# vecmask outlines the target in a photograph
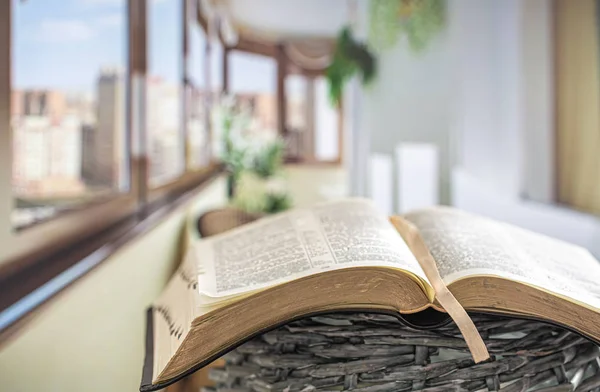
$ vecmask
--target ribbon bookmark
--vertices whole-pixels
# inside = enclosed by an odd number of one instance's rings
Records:
[[[486,360],[490,358],[488,351],[482,338],[471,319],[463,307],[448,289],[440,275],[435,261],[416,227],[411,223],[398,216],[393,216],[389,218],[391,222],[407,244],[418,261],[426,276],[435,291],[436,299],[457,325],[465,340],[475,362],[478,363]]]

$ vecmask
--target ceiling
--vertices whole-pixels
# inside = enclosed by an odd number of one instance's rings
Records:
[[[347,23],[350,13],[349,9],[352,5],[352,0],[226,0],[224,4],[231,20],[236,28],[242,32],[246,31],[272,38],[299,38],[322,37],[335,37],[342,26]]]

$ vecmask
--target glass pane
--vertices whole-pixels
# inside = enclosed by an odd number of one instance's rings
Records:
[[[15,226],[24,226],[99,196],[127,190],[129,185],[126,149],[126,118],[127,0],[117,0],[106,2],[80,2],[66,3],[62,0],[24,1],[12,0],[12,72],[11,127],[13,138],[13,191],[16,198],[13,220]]]
[[[210,140],[208,132],[208,121],[206,107],[207,101],[206,90],[206,74],[208,62],[206,55],[206,35],[201,25],[198,23],[196,18],[197,12],[194,6],[196,2],[189,2],[192,6],[188,15],[190,15],[188,28],[189,36],[189,50],[188,75],[190,82],[190,86],[188,86],[188,101],[187,99],[188,111],[187,128],[189,155],[189,167],[194,168],[198,168],[206,166],[210,163]]]
[[[189,157],[189,166],[194,169],[207,166],[210,162],[211,155],[210,146],[210,140],[208,132],[206,113],[206,100],[205,91],[197,88],[190,87],[188,91],[189,102],[188,121]]]
[[[267,137],[275,137],[277,133],[276,77],[277,73],[276,61],[269,57],[237,51],[232,51],[229,57],[231,91],[236,97],[239,104],[250,112],[251,117],[250,130]]]
[[[190,8],[188,12],[188,51],[189,49],[187,69],[188,73],[188,78],[192,84],[200,88],[204,89],[205,85],[206,66],[205,62],[206,58],[206,35],[203,28],[198,22],[196,18],[197,12],[195,7],[196,3],[195,1],[188,1]]]
[[[150,160],[150,183],[154,186],[163,184],[172,180],[184,172],[184,159],[185,155],[183,139],[182,64],[183,59],[182,40],[183,29],[182,24],[182,0],[148,1],[149,8],[148,33],[148,52],[147,114],[148,148]]]
[[[211,150],[212,156],[218,159],[221,153],[222,142],[221,127],[219,116],[216,109],[219,105],[222,94],[223,80],[223,53],[224,49],[218,37],[211,37],[210,42],[210,70],[209,97],[210,113],[209,118],[211,142]]]
[[[213,39],[211,39],[210,60],[210,75],[211,81],[210,85],[212,93],[218,98],[222,90],[223,74],[223,46],[217,37]]]
[[[339,136],[340,132],[339,127],[339,119],[338,110],[331,103],[328,93],[328,85],[325,77],[320,77],[315,80],[315,100],[314,104],[315,122],[314,148],[315,154],[315,158],[319,161],[333,161],[339,159]]]
[[[288,158],[303,160],[311,159],[313,155],[312,146],[309,130],[309,114],[307,110],[307,104],[308,85],[306,77],[302,75],[289,75],[285,82],[287,111],[286,116],[286,145],[287,149],[286,154]]]
[[[286,90],[287,108],[286,127],[288,131],[292,131],[303,132],[307,127],[307,104],[306,100],[307,92],[307,84],[306,77],[301,75],[291,75],[286,78],[285,88]]]

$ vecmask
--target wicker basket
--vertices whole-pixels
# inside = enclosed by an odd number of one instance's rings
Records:
[[[573,391],[600,391],[599,350],[595,344],[577,334],[544,323],[493,316],[477,315],[473,319],[486,343],[493,360],[480,364],[474,364],[464,342],[453,323],[432,330],[412,329],[391,316],[378,314],[350,313],[312,317],[291,323],[255,338],[226,355],[226,367],[211,369],[210,377],[215,383],[214,388],[204,388],[206,392],[296,392],[352,390],[358,392],[424,391],[430,392],[451,391],[542,391],[546,392]]]
[[[246,212],[240,209],[232,207],[223,208],[209,211],[200,216],[197,220],[195,229],[197,234],[193,235],[195,239],[217,235],[232,229],[254,221],[264,216],[264,214]]]

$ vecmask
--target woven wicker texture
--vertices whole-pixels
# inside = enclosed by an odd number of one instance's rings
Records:
[[[391,316],[375,314],[353,313],[313,317],[294,322],[255,338],[225,356],[227,366],[210,370],[210,378],[216,383],[214,388],[205,388],[205,392],[263,392],[330,391],[351,390],[359,392],[424,391],[430,392],[453,391],[541,391],[545,392],[580,391],[600,391],[599,350],[595,344],[578,335],[554,326],[538,322],[480,315],[472,317],[493,356],[491,361],[475,365],[454,323],[432,330],[412,329]]]

